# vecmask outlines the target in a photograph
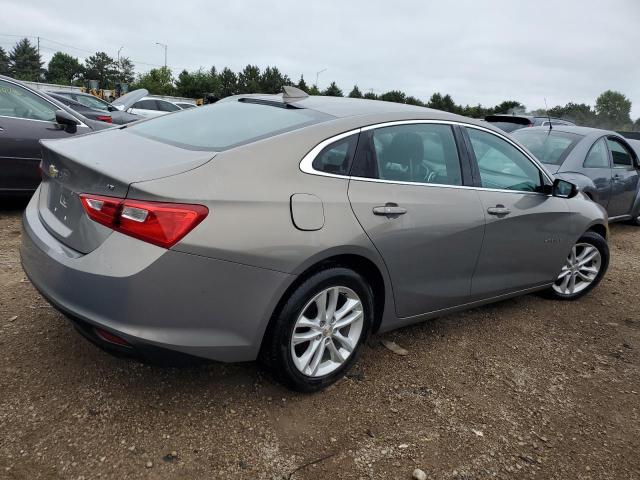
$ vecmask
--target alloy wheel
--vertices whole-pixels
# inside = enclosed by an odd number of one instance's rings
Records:
[[[556,281],[553,286],[554,291],[563,295],[573,295],[579,293],[588,287],[597,277],[600,271],[602,260],[599,250],[594,246],[588,243],[578,243],[572,249]]]
[[[341,286],[335,286],[324,289],[316,295],[304,306],[294,326],[290,344],[290,349],[293,361],[297,369],[303,374],[310,377],[319,377],[332,373],[346,362],[356,348],[363,329],[364,316],[362,302],[359,296],[351,289]]]

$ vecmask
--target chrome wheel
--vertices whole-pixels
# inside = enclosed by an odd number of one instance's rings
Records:
[[[579,293],[588,287],[597,277],[600,271],[602,261],[600,252],[596,247],[588,243],[578,243],[572,248],[571,252],[556,281],[553,286],[554,291],[563,295],[571,295]]]
[[[347,287],[335,286],[326,289],[316,295],[305,305],[294,326],[290,346],[291,355],[296,368],[304,375],[312,377],[318,377],[326,375],[338,369],[351,355],[355,349],[362,333],[364,318],[362,302],[357,294]]]

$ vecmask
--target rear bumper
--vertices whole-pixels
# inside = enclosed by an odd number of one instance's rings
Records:
[[[24,271],[34,285],[51,304],[86,327],[94,326],[115,334],[135,346],[159,348],[219,361],[247,361],[257,357],[264,332],[272,312],[293,277],[284,273],[160,248],[114,232],[97,249],[85,255],[67,248],[47,231],[37,214],[37,191],[24,213],[21,258]]]

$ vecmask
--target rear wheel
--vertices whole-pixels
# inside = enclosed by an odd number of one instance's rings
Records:
[[[636,226],[640,226],[640,213],[633,217],[630,223]]]
[[[569,300],[580,298],[594,288],[600,282],[608,267],[609,261],[609,249],[606,240],[596,232],[586,232],[572,248],[562,268],[556,281],[549,290],[550,295],[555,298]]]
[[[369,333],[373,315],[373,302],[371,288],[359,274],[346,268],[332,267],[308,278],[292,292],[276,316],[263,350],[263,357],[270,366],[273,373],[278,379],[295,390],[309,392],[320,390],[341,378],[351,367],[356,360],[361,346]]]

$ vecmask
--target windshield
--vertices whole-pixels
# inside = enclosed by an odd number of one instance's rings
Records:
[[[566,157],[583,136],[578,134],[542,129],[539,130],[521,129],[511,135],[523,145],[541,161],[544,163],[554,165],[561,165]]]
[[[235,101],[228,101],[198,108],[184,110],[127,127],[130,132],[186,149],[216,151],[224,150],[334,118],[329,115],[309,109],[284,108],[277,106]]]

